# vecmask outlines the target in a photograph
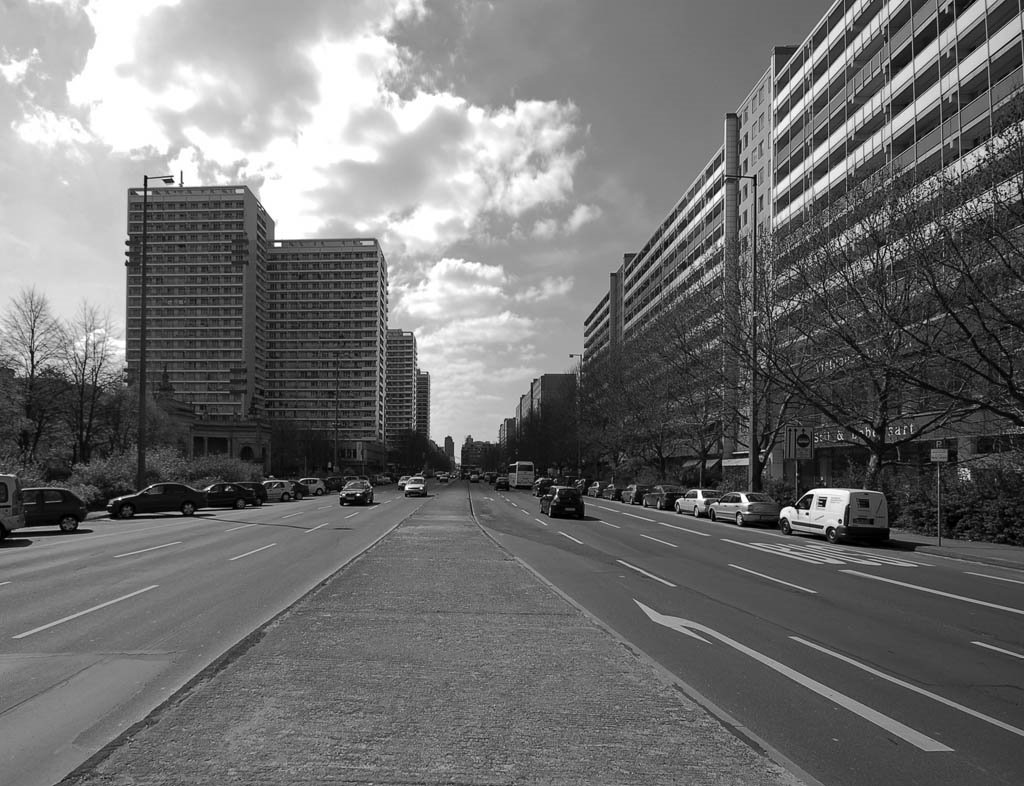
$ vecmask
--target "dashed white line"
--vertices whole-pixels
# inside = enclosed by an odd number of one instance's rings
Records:
[[[541,519],[537,518],[534,520],[546,527],[549,526],[547,522]]]
[[[295,516],[302,515],[303,511],[300,511],[282,516],[281,518],[284,519],[290,518]]]
[[[152,585],[112,600],[97,605],[47,624],[14,636],[11,638],[20,639],[48,629],[106,607],[149,591],[158,587],[160,585]]]
[[[658,543],[674,548],[678,548],[677,544],[675,544],[650,536],[641,533],[640,536]]]
[[[114,559],[145,553],[161,549],[175,545],[180,545],[182,541],[177,541],[131,552],[114,555]]]
[[[677,585],[622,560],[616,560],[616,562],[626,567],[663,584],[676,589]]]
[[[265,550],[270,548],[276,546],[276,543],[272,543],[267,545],[236,556],[228,559],[228,561],[234,561],[251,555]]]
[[[584,545],[583,542],[568,534],[562,531],[557,532],[564,537],[580,545]]]
[[[0,586],[3,586],[11,583],[11,581],[2,581],[4,582],[0,582]]]
[[[607,526],[618,529],[621,529],[621,526],[600,519],[596,519],[601,523],[606,525]]]
[[[923,592],[987,607],[1016,614],[1024,615],[1024,610],[992,603],[968,597],[945,592],[921,586],[869,574],[854,570],[847,569],[840,572],[848,574],[905,587]]]
[[[243,525],[236,527],[230,528],[224,531],[226,533],[235,531],[251,527],[258,526],[258,524],[254,523]]]
[[[311,532],[315,531],[323,527],[328,525],[330,522],[325,522],[323,523],[306,531],[302,534],[307,534]]]
[[[355,511],[345,516],[346,520],[358,515],[359,515],[359,511]]]
[[[1018,584],[1024,584],[1024,581],[1006,578],[998,576],[991,575],[972,572],[967,572],[967,575],[971,575],[1001,581]]]
[[[1024,654],[1021,654],[979,641],[972,641],[971,643],[978,646],[1017,658],[1024,660]]]
[[[730,563],[729,566],[738,570],[781,584],[806,592],[812,594],[817,594],[817,591],[810,589],[779,579]]]
[[[661,526],[685,532],[696,535],[707,537],[711,537],[710,533],[703,532],[682,527],[664,522],[656,522]]]

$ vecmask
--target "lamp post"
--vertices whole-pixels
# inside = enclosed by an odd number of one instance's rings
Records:
[[[570,353],[568,357],[578,359],[577,370],[576,409],[576,431],[577,453],[577,475],[581,478],[583,473],[582,466],[581,433],[581,393],[582,371],[582,364],[585,353]]]
[[[758,201],[757,190],[758,184],[756,175],[724,174],[724,180],[751,180],[753,185],[752,234],[752,254],[750,276],[750,300],[751,312],[750,345],[751,358],[749,372],[750,377],[749,392],[749,439],[748,488],[753,491],[760,490],[760,441],[758,433],[757,393],[756,389],[758,376],[757,361],[757,322],[759,305],[758,301],[757,270],[757,219]]]
[[[138,409],[136,490],[143,488],[146,466],[145,452],[146,448],[146,364],[147,338],[147,247],[148,213],[148,186],[150,180],[158,180],[168,185],[174,185],[174,175],[164,175],[152,177],[144,174],[142,228],[140,260],[139,365],[138,373],[139,389]]]

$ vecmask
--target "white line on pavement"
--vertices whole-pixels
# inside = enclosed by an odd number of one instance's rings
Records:
[[[273,543],[265,546],[242,554],[231,558],[227,561],[234,561],[270,548],[277,545]]]
[[[615,560],[620,564],[650,578],[655,580],[667,586],[675,588],[678,586],[668,581],[646,571],[622,560]]]
[[[971,643],[984,648],[988,649],[1020,659],[1024,659],[1024,655],[1017,653],[979,641],[972,641]]]
[[[231,528],[224,531],[226,533],[236,531],[238,530],[255,526],[259,525],[255,523],[250,523],[252,524],[248,524],[236,527]]]
[[[528,511],[524,509],[522,509],[519,511],[525,515],[530,515]]]
[[[841,572],[909,588],[923,592],[987,607],[1016,614],[1024,615],[1024,610],[992,603],[968,597],[945,592],[925,587],[869,574],[854,570],[846,569]]]
[[[810,589],[779,579],[730,563],[729,566],[738,570],[743,571],[762,578],[800,590],[812,594],[818,594],[815,590]]]
[[[840,653],[829,650],[819,645],[796,636],[790,636],[792,640],[847,663],[871,674],[941,703],[1024,738],[1024,730],[1013,726],[938,695],[893,676],[887,674]]]
[[[1024,584],[1024,581],[1017,580],[986,574],[977,573],[971,572],[967,572],[967,575],[971,575],[1001,581],[1018,584]]]
[[[2,581],[4,582],[0,582],[0,586],[3,586],[11,583],[11,581]]]
[[[548,523],[541,519],[537,518],[535,518],[535,522],[536,521],[544,526],[548,526]]]
[[[295,516],[302,515],[303,511],[300,511],[282,516],[281,518],[284,519],[290,518]]]
[[[673,548],[678,548],[677,544],[674,544],[651,536],[645,535],[641,533],[641,537],[648,539]]]
[[[351,513],[345,517],[346,520],[355,516],[359,515],[359,510],[355,512]]]
[[[311,532],[315,531],[323,527],[328,525],[330,522],[325,522],[323,523],[306,531],[302,534],[307,534]]]
[[[131,552],[116,555],[112,558],[117,559],[123,557],[131,556],[157,550],[175,545],[180,545],[182,541],[178,541]]]
[[[560,530],[558,534],[559,534],[568,539],[580,545],[584,545],[583,542],[568,534]]]
[[[710,533],[698,531],[675,525],[669,524],[665,522],[657,522],[662,526],[673,529],[686,532],[697,535],[707,537],[711,537]]]
[[[599,519],[597,519],[599,522],[613,528],[619,529],[622,527],[619,525],[613,524],[609,522]]]
[[[112,600],[97,605],[47,624],[14,636],[12,638],[17,639],[21,639],[39,632],[69,621],[114,604],[157,588],[160,585],[151,585],[144,588]]]

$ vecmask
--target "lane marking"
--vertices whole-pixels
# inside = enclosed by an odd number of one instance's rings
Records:
[[[173,542],[135,551],[112,556],[115,559],[145,553],[161,549],[175,545],[181,545],[181,540],[176,542]]]
[[[671,524],[664,522],[656,522],[660,525],[669,528],[705,537],[711,537],[711,533],[702,532]]]
[[[546,527],[549,526],[548,523],[538,518],[535,518],[535,522],[536,521]]]
[[[7,585],[13,582],[9,581],[2,581],[1,583],[0,581],[0,586],[1,586]]]
[[[243,525],[231,528],[224,531],[226,533],[244,529],[249,527],[258,526],[258,524],[253,523],[249,524]]]
[[[607,526],[618,529],[621,529],[621,526],[600,519],[596,519],[601,523]]]
[[[810,594],[818,594],[817,591],[764,574],[730,563],[729,566],[738,570],[743,571],[762,578],[806,592]]]
[[[300,511],[282,516],[281,518],[284,519],[290,518],[295,516],[302,515],[303,511]]]
[[[971,643],[981,647],[1024,660],[1024,655],[979,641],[972,641]]]
[[[61,624],[128,599],[157,588],[160,585],[152,585],[112,600],[102,603],[79,612],[65,617],[14,636],[12,638],[17,639],[21,639],[34,634]]]
[[[277,545],[276,543],[272,543],[265,546],[245,553],[231,558],[227,561],[234,561],[268,549]]]
[[[987,607],[1016,614],[1024,615],[1024,610],[992,603],[964,596],[954,594],[891,579],[880,577],[854,570],[846,569],[839,572],[905,587],[923,592]]]
[[[977,573],[971,572],[967,572],[967,575],[971,575],[995,580],[1024,585],[1024,581],[1012,579],[986,574]]]
[[[835,652],[797,636],[789,637],[795,641],[869,673],[962,712],[976,718],[989,723],[1024,738],[1024,729],[1018,728],[912,684],[893,676],[889,675],[840,653]]]
[[[524,514],[525,515],[530,515],[530,513],[525,509],[520,509],[520,512]]]
[[[580,545],[584,545],[583,542],[568,534],[562,531],[557,532],[564,537]]]
[[[331,523],[329,522],[325,522],[323,523],[306,531],[302,534],[307,534],[311,532],[313,532]]]
[[[825,685],[758,651],[744,645],[713,629],[692,621],[659,613],[634,599],[637,604],[653,622],[708,643],[700,634],[714,638],[821,696],[856,714],[886,731],[927,752],[949,752],[953,749],[860,702]]]
[[[826,560],[801,556],[791,553],[786,552],[783,547],[776,547],[771,544],[756,544],[733,540],[726,538],[721,538],[722,541],[764,552],[784,556],[801,561],[813,564],[825,564],[828,562],[835,564],[844,564],[840,561],[836,560]]]
[[[360,511],[356,511],[345,516],[346,520],[358,515],[359,515]]]
[[[640,536],[658,543],[674,548],[678,548],[677,544],[675,544],[647,535],[640,533]]]
[[[622,560],[615,560],[620,564],[643,575],[648,577],[670,587],[675,588],[678,586],[666,580]]]

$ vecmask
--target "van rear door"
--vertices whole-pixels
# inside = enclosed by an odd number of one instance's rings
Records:
[[[0,475],[0,539],[4,538],[8,532],[23,527],[25,523],[20,483],[18,477],[14,475]]]

